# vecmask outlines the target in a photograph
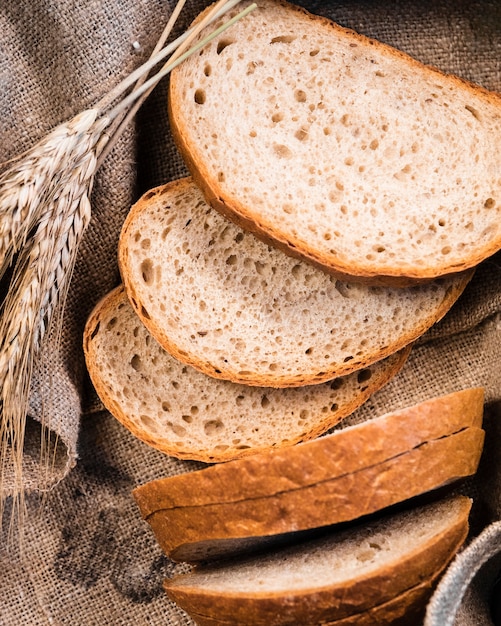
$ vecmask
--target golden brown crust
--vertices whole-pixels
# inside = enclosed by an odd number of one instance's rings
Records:
[[[208,204],[246,230],[251,232],[264,241],[295,257],[300,258],[344,280],[355,280],[366,284],[402,287],[434,279],[438,276],[448,276],[458,274],[475,267],[481,262],[498,251],[501,246],[501,234],[495,239],[484,245],[479,244],[461,263],[448,263],[445,259],[440,268],[399,264],[381,274],[368,268],[356,267],[340,258],[328,257],[321,252],[306,246],[299,238],[284,233],[277,223],[263,222],[253,208],[242,203],[238,198],[226,193],[218,181],[210,172],[189,135],[189,130],[180,123],[178,114],[181,105],[176,93],[179,89],[177,82],[179,72],[174,69],[170,78],[168,110],[173,139],[197,185],[203,191]],[[370,47],[382,54],[419,72],[446,79],[450,85],[501,108],[501,95],[487,90],[482,87],[423,63],[405,53],[386,44],[341,26],[324,17],[311,14],[303,8],[281,0],[277,0],[276,4],[286,7],[289,11],[299,13],[305,18],[319,24],[335,33],[336,38],[346,39],[364,47]]]
[[[290,593],[270,592],[266,589],[227,593],[204,590],[190,584],[189,576],[179,576],[163,583],[168,596],[198,621],[201,616],[207,619],[236,624],[275,624],[322,623],[347,624],[358,623],[377,624],[382,617],[394,619],[405,616],[409,619],[411,607],[422,609],[435,581],[465,540],[468,532],[468,517],[472,502],[467,498],[460,497],[461,504],[455,520],[449,527],[422,544],[417,544],[398,560],[371,573],[349,580],[317,588],[313,587]],[[359,615],[367,611],[366,619],[373,618],[371,623]]]
[[[480,428],[482,424],[484,395],[483,388],[470,388],[425,401],[321,438],[285,449],[276,449],[236,461],[210,467],[199,471],[152,481],[134,490],[134,496],[145,518],[158,510],[218,503],[229,503],[248,499],[263,498],[292,489],[311,486],[331,478],[355,473],[392,459],[426,442],[443,437],[470,427]]]
[[[204,542],[210,542],[212,549],[211,558],[217,556],[218,540],[224,548],[224,540],[268,537],[294,531],[305,530],[354,520],[474,474],[478,466],[484,439],[484,430],[472,427],[453,435],[431,441],[395,458],[358,472],[339,476],[321,483],[269,496],[229,503],[159,510],[146,518],[164,552],[175,561],[196,561],[204,558]]]
[[[394,626],[421,626],[427,602],[431,596],[438,577],[434,577],[406,591],[387,602],[363,612],[357,613],[341,619],[328,622],[322,622],[322,626],[386,626],[390,624]],[[275,620],[260,624],[256,622],[251,618],[245,618],[244,622],[227,621],[203,615],[194,612],[189,614],[198,626],[281,626],[287,624],[278,620],[275,613]],[[303,623],[313,624],[310,620]],[[304,620],[309,620],[308,616]]]

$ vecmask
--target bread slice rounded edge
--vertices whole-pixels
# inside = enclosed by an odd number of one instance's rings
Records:
[[[158,343],[176,359],[191,366],[209,376],[240,384],[255,386],[283,388],[320,384],[355,371],[359,371],[409,346],[432,326],[442,319],[461,295],[473,276],[475,270],[470,270],[459,275],[450,281],[440,304],[427,312],[427,317],[422,319],[411,328],[399,333],[383,347],[366,354],[336,364],[336,369],[321,367],[317,364],[300,372],[280,374],[262,369],[251,368],[245,373],[230,363],[218,363],[217,367],[199,351],[181,348],[166,330],[162,322],[149,313],[144,302],[144,296],[134,277],[128,252],[128,242],[136,219],[147,207],[150,202],[157,202],[165,194],[172,196],[193,182],[191,178],[185,177],[147,191],[132,207],[123,224],[119,240],[118,255],[119,270],[130,302],[138,316]]]
[[[103,381],[95,364],[92,340],[94,336],[99,330],[102,317],[119,304],[126,297],[123,285],[119,285],[98,302],[89,316],[84,329],[83,344],[85,360],[90,378],[97,393],[106,409],[137,438],[154,448],[166,454],[181,459],[215,463],[230,461],[274,449],[277,442],[270,440],[269,444],[242,449],[233,448],[218,450],[215,446],[200,449],[187,446],[183,449],[169,442],[167,438],[156,437],[142,428],[127,414]],[[358,408],[374,393],[382,387],[401,370],[411,350],[410,344],[386,359],[376,371],[376,375],[372,376],[357,395],[326,417],[319,413],[317,424],[308,431],[280,443],[280,447],[290,447],[300,442],[312,439],[322,434]],[[211,378],[207,376],[207,384],[211,385]],[[316,393],[314,387],[311,393]]]
[[[190,583],[190,574],[179,575],[163,583],[168,596],[189,614],[227,621],[236,624],[255,624],[332,623],[347,624],[362,612],[374,612],[388,614],[387,603],[392,603],[398,611],[402,611],[405,595],[414,597],[416,591],[425,583],[427,591],[431,591],[431,583],[436,580],[466,539],[468,532],[468,519],[472,502],[466,496],[457,496],[451,499],[457,507],[454,518],[449,526],[441,530],[421,544],[413,544],[408,553],[395,555],[392,562],[375,570],[341,582],[308,588],[306,581],[304,591],[270,592],[263,588],[261,592],[256,591],[223,593],[215,590],[202,590]],[[259,556],[249,558],[259,566]],[[216,566],[224,569],[224,561]],[[279,621],[274,621],[275,615],[280,615]],[[201,572],[211,571],[202,566]]]
[[[413,450],[359,472],[344,475],[311,486],[259,498],[243,500],[239,502],[160,510],[148,516],[147,520],[162,550],[174,561],[196,562],[217,559],[222,555],[257,547],[265,541],[294,532],[353,521],[421,495],[435,491],[474,474],[477,470],[484,442],[484,431],[474,426],[459,432],[421,445]]]
[[[401,267],[384,273],[371,273],[366,269],[355,272],[353,264],[345,263],[338,259],[334,261],[305,246],[299,239],[284,235],[275,225],[262,224],[252,209],[244,205],[236,198],[223,191],[215,176],[210,175],[209,170],[201,160],[197,158],[193,143],[187,136],[187,130],[180,126],[178,121],[176,102],[173,96],[176,87],[176,79],[179,73],[174,69],[170,77],[167,106],[172,137],[192,177],[203,193],[207,201],[212,207],[245,230],[253,233],[265,242],[278,248],[290,255],[313,264],[343,280],[350,280],[375,285],[403,287],[440,277],[449,276],[467,271],[498,251],[501,246],[501,235],[482,250],[480,249],[460,266],[445,264],[438,270],[407,266],[403,273]],[[340,37],[347,38],[363,46],[381,50],[386,54],[413,67],[418,71],[446,78],[457,86],[490,102],[494,102],[501,109],[501,95],[454,75],[448,74],[435,67],[428,65],[389,45],[339,25],[325,17],[313,14],[301,7],[282,0],[274,0],[279,4],[302,15],[305,19],[318,21],[330,30],[334,29]]]
[[[334,432],[325,436],[287,448],[275,449],[191,472],[150,481],[134,489],[133,495],[145,519],[155,511],[181,507],[238,501],[268,496],[290,489],[305,487],[335,477],[360,471],[398,456],[432,439],[437,439],[469,427],[482,427],[484,400],[484,388],[477,387],[464,389],[418,403]]]
[[[436,576],[396,596],[387,602],[369,609],[338,620],[322,622],[320,626],[381,626],[389,624],[393,626],[421,626],[425,611],[425,607],[442,572],[438,572]],[[247,621],[243,622],[227,621],[198,614],[193,611],[190,616],[198,626],[250,626]],[[269,622],[255,625],[253,626],[273,626],[273,622]]]

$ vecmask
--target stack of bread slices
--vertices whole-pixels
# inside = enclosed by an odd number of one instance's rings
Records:
[[[475,473],[483,445],[483,390],[467,389],[325,435],[401,370],[414,342],[447,313],[471,279],[476,265],[501,247],[501,160],[496,146],[501,138],[501,97],[424,66],[401,53],[279,0],[259,0],[255,10],[180,66],[171,74],[169,107],[173,135],[192,175],[149,191],[132,208],[121,233],[118,256],[123,283],[97,304],[85,327],[84,348],[89,374],[104,405],[133,435],[171,456],[215,464],[198,472],[153,481],[133,493],[165,552],[173,559],[201,564],[188,576],[166,582],[167,593],[200,624],[409,624],[420,616],[436,581],[467,535],[470,500],[459,495],[399,510],[401,504]]]

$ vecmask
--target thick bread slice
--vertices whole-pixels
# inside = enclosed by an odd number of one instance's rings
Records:
[[[173,134],[191,172],[212,205],[233,220],[293,253],[321,265],[334,273],[380,283],[401,283],[453,273],[475,265],[501,248],[501,97],[420,63],[395,49],[364,37],[282,1],[257,0],[259,8],[178,67],[171,75],[169,105]]]
[[[365,367],[390,355],[413,341],[446,313],[461,293],[471,276],[470,272],[424,285],[403,289],[364,286],[341,282],[308,264],[300,262],[265,244],[228,221],[207,205],[200,191],[190,179],[182,179],[150,191],[131,209],[122,230],[119,247],[119,261],[124,284],[132,305],[153,336],[173,356],[211,376],[249,385],[276,387],[299,386],[323,382]]]
[[[396,412],[287,449],[275,450],[182,475],[152,481],[135,489],[133,493],[142,514],[150,525],[162,549],[174,560],[197,561],[220,556],[226,553],[246,550],[283,534],[353,520],[473,474],[477,469],[483,445],[484,433],[480,427],[483,413],[482,390],[472,389],[429,401],[410,409]]]
[[[342,531],[331,532],[322,537],[249,557],[196,568],[190,573],[165,581],[165,588],[169,596],[200,623],[230,623],[235,625],[332,624],[385,623],[382,619],[402,617],[402,608],[409,611],[424,607],[434,582],[467,537],[471,501],[467,497],[459,496],[377,519]],[[372,616],[373,622],[363,618],[366,613]],[[400,616],[395,610],[400,605]]]
[[[436,576],[396,596],[387,602],[341,619],[327,622],[322,622],[321,626],[389,626],[422,626],[425,609],[426,605],[430,598],[442,571],[438,572]],[[244,623],[231,621],[224,621],[205,616],[193,612],[189,614],[198,626],[249,626],[249,622]],[[311,626],[311,622],[306,623]]]
[[[327,383],[307,387],[284,389],[249,387],[209,377],[175,359],[154,340],[133,310],[122,287],[118,287],[101,300],[89,317],[84,334],[84,351],[88,370],[96,391],[109,411],[138,438],[161,451],[179,458],[195,459],[207,462],[226,461],[269,448],[289,445],[312,438],[326,431],[358,407],[400,370],[411,348],[406,348],[367,368]]]

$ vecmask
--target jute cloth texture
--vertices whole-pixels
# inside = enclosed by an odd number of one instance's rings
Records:
[[[194,469],[201,464],[174,460],[139,442],[102,408],[86,376],[81,345],[83,325],[95,302],[120,281],[116,258],[118,234],[131,204],[147,189],[188,173],[171,140],[166,111],[166,81],[162,81],[98,172],[92,197],[93,217],[80,250],[68,300],[61,343],[48,346],[33,382],[24,469],[28,504],[23,558],[14,544],[7,550],[6,522],[0,544],[0,622],[3,626],[36,625],[108,626],[115,625],[189,625],[190,619],[168,601],[161,588],[161,580],[184,567],[170,562],[160,551],[131,498],[131,489],[149,480]],[[92,105],[148,56],[174,7],[168,0],[0,0],[0,162],[4,162],[30,147],[56,125]],[[488,602],[501,562],[501,410],[501,259],[498,255],[484,263],[454,309],[416,345],[403,371],[345,423],[352,423],[453,390],[479,385],[486,387],[486,445],[478,475],[460,488],[475,498],[467,547],[454,561],[429,605],[425,626],[493,624]],[[403,50],[425,62],[494,90],[501,91],[501,3],[497,0],[354,0],[342,2],[299,2],[308,9]],[[57,453],[49,475],[39,476],[40,406],[50,396],[50,425],[54,440],[58,439]],[[175,29],[180,33],[208,2],[189,0]],[[8,522],[9,499],[4,513]]]

